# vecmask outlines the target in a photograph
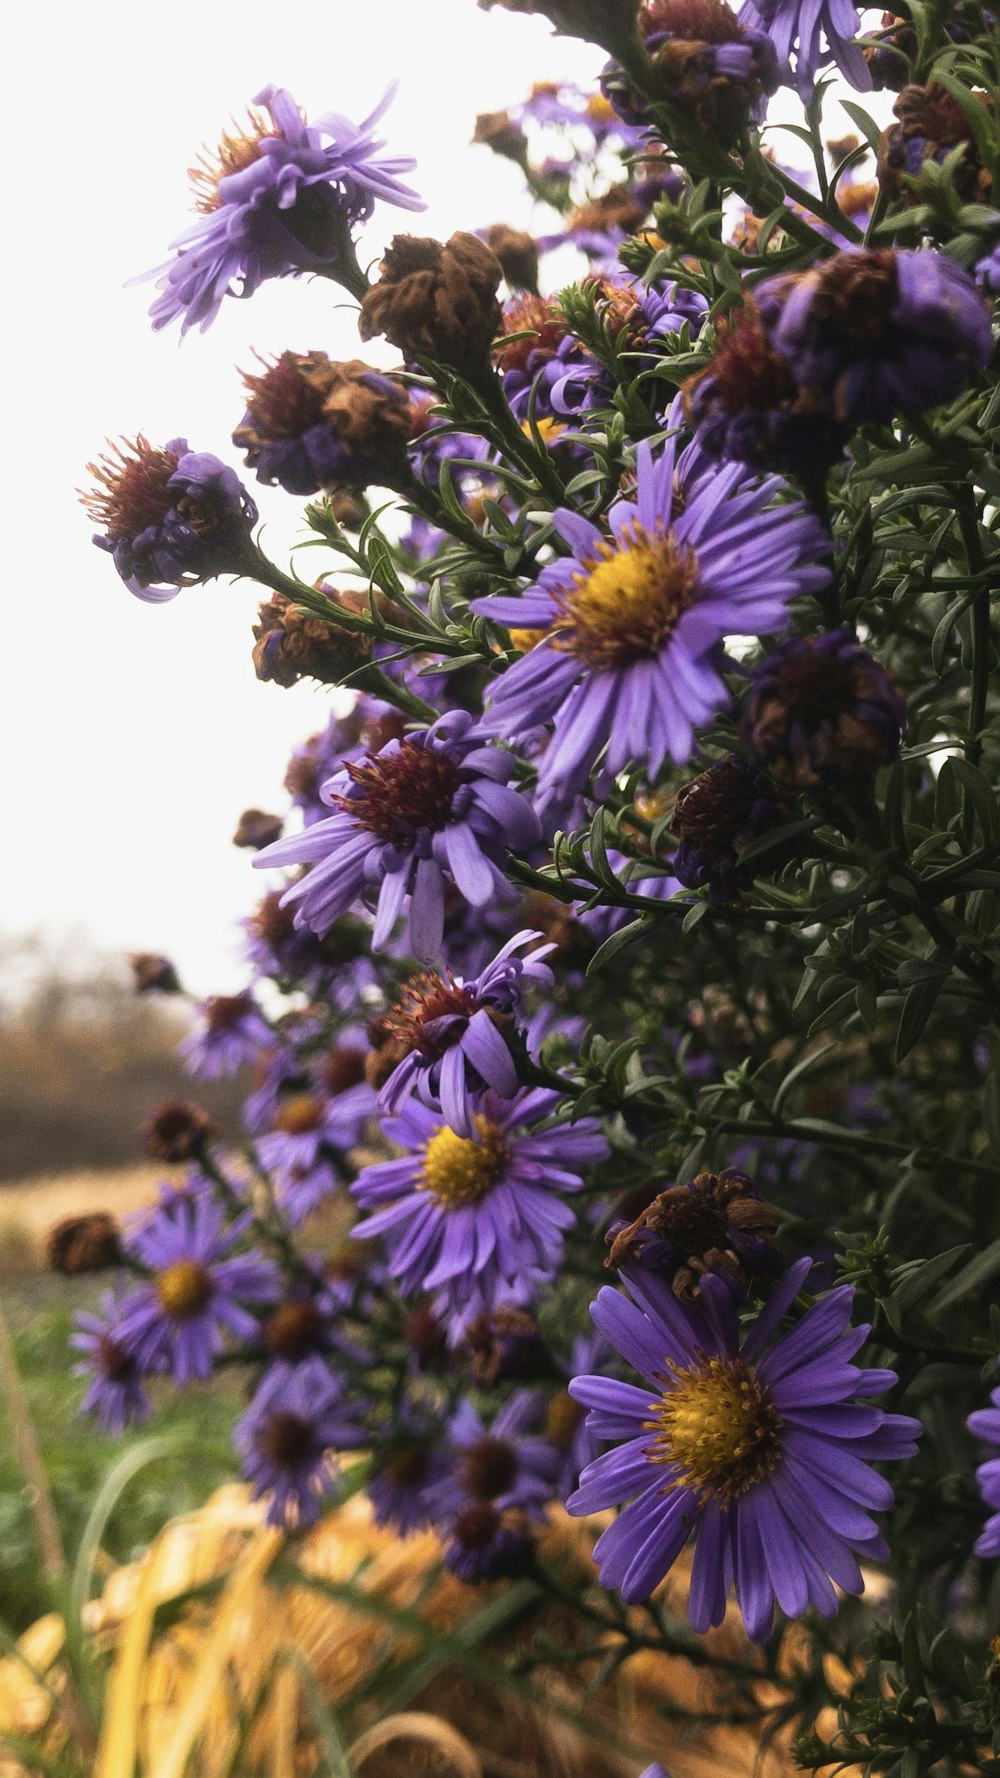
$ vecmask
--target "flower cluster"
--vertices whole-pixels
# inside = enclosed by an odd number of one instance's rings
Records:
[[[485,1588],[518,1574],[515,1664],[592,1688],[659,1647],[700,1667],[695,1712],[748,1724],[756,1752],[794,1730],[801,1769],[976,1771],[1000,1749],[986,1633],[1000,1531],[999,1447],[1000,1389],[984,1404],[996,1356],[997,954],[997,401],[991,297],[1000,289],[995,31],[982,7],[903,6],[863,41],[864,8],[835,0],[505,0],[597,43],[609,61],[591,89],[554,81],[477,122],[475,136],[523,173],[535,209],[437,239],[398,233],[384,252],[359,236],[377,203],[419,207],[374,130],[331,114],[313,124],[275,87],[196,176],[201,216],[163,271],[153,322],[207,327],[227,294],[311,270],[348,289],[382,366],[288,347],[244,374],[245,412],[225,428],[259,482],[305,505],[311,582],[266,556],[253,501],[222,459],[137,437],[97,463],[87,505],[121,578],[148,602],[227,573],[255,583],[252,665],[271,696],[306,679],[322,713],[287,767],[288,807],[246,809],[233,837],[268,878],[242,929],[243,981],[195,1001],[182,1055],[192,1075],[234,1077],[241,1129],[181,1097],[149,1110],[145,1149],[169,1170],[156,1204],[122,1228],[98,1212],[53,1230],[49,1258],[63,1276],[113,1275],[73,1338],[86,1408],[116,1433],[148,1415],[164,1394],[236,1365],[247,1389],[232,1435],[243,1478],[276,1525],[307,1525],[349,1484],[399,1537],[432,1528],[450,1575]],[[872,169],[878,126],[854,105],[858,136],[825,139],[826,75],[834,66],[859,94],[887,74],[903,89]],[[810,164],[785,166],[757,130],[780,82],[808,106],[789,138]],[[137,992],[185,993],[169,958],[133,957]],[[644,1751],[687,1769],[669,1705]],[[842,1619],[831,1642],[808,1613]]]

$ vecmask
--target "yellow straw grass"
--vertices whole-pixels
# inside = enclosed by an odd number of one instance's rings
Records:
[[[682,1659],[643,1650],[589,1694],[597,1662],[550,1664],[530,1685],[506,1672],[505,1659],[541,1632],[564,1644],[574,1639],[573,1615],[559,1604],[534,1609],[526,1632],[513,1619],[533,1595],[527,1583],[489,1589],[466,1588],[441,1567],[439,1542],[431,1532],[403,1539],[375,1525],[365,1496],[353,1495],[305,1535],[291,1538],[265,1525],[262,1509],[235,1485],[219,1490],[201,1510],[168,1523],[143,1560],[113,1572],[84,1615],[91,1646],[111,1661],[94,1778],[310,1778],[318,1771],[372,1778],[636,1778],[646,1763],[659,1758],[676,1778],[790,1778],[795,1769],[784,1738],[762,1748],[758,1726],[693,1729],[668,1721],[663,1706],[711,1710],[723,1703],[718,1680]],[[49,1756],[74,1744],[59,1710],[62,1625],[50,1615],[23,1637],[18,1653],[0,1662],[0,1735],[25,1736]],[[590,1547],[595,1527],[559,1512],[544,1535],[543,1558],[556,1572],[593,1574]],[[751,1655],[735,1612],[708,1642],[726,1656]],[[36,1769],[0,1751],[0,1778],[25,1778]],[[671,1581],[671,1607],[681,1609],[684,1575]],[[792,1661],[799,1631],[786,1639]]]

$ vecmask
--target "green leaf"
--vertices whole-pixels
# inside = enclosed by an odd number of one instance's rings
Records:
[[[641,916],[640,918],[614,932],[602,943],[589,961],[586,972],[588,978],[596,974],[624,950],[628,948],[640,938],[651,923],[650,916]]]
[[[895,1061],[897,1066],[919,1040],[934,1008],[946,978],[939,974],[915,983],[906,993],[897,1030],[895,1050]]]

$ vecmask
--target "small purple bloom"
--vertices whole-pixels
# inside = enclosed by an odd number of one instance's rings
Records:
[[[209,453],[192,452],[184,438],[173,439],[160,451],[139,436],[130,447],[124,440],[111,454],[88,466],[98,485],[82,499],[91,517],[105,528],[93,543],[111,554],[117,571],[129,590],[144,602],[159,604],[173,599],[182,588],[197,585],[225,573],[239,575],[247,566],[250,534],[259,512],[234,470]]]
[[[449,1571],[466,1584],[495,1581],[519,1573],[530,1565],[535,1546],[535,1538],[527,1518],[513,1509],[502,1511],[490,1503],[468,1505],[458,1514],[447,1532],[443,1560]]]
[[[920,1422],[864,1404],[898,1381],[891,1370],[858,1369],[851,1361],[870,1331],[849,1326],[854,1292],[845,1286],[818,1300],[788,1332],[777,1331],[813,1267],[806,1258],[792,1266],[752,1325],[742,1329],[727,1285],[710,1275],[703,1278],[699,1306],[681,1305],[664,1282],[636,1268],[627,1277],[631,1298],[605,1287],[591,1308],[595,1323],[642,1377],[641,1386],[598,1375],[578,1378],[569,1386],[575,1398],[591,1409],[591,1430],[613,1447],[589,1466],[567,1508],[579,1515],[630,1502],[594,1545],[602,1583],[631,1603],[649,1597],[694,1534],[695,1542],[688,1603],[691,1625],[699,1634],[722,1622],[731,1585],[752,1640],[763,1640],[770,1631],[775,1601],[789,1617],[800,1617],[810,1603],[828,1617],[837,1611],[837,1588],[860,1594],[865,1583],[857,1559],[881,1561],[889,1554],[871,1514],[891,1506],[892,1490],[869,1464],[913,1456]]]
[[[1000,238],[989,253],[977,261],[975,267],[975,277],[984,289],[994,296],[1000,295]],[[1000,224],[1000,213],[996,221]]]
[[[369,218],[378,200],[411,210],[423,209],[422,201],[396,177],[414,168],[412,158],[382,158],[374,127],[391,103],[395,89],[391,86],[376,109],[358,126],[336,113],[325,114],[309,125],[288,91],[268,84],[252,101],[269,112],[270,123],[261,113],[251,114],[247,134],[222,138],[217,166],[205,165],[195,173],[201,217],[173,242],[174,258],[144,277],[156,277],[161,292],[149,310],[157,330],[180,318],[182,333],[197,325],[204,331],[214,320],[235,279],[239,281],[238,295],[249,297],[267,279],[315,270],[336,276],[355,226]]]
[[[136,1356],[125,1349],[120,1340],[121,1311],[112,1294],[108,1292],[101,1297],[101,1314],[82,1311],[78,1313],[70,1344],[84,1356],[72,1369],[72,1374],[89,1378],[90,1382],[81,1404],[81,1411],[94,1414],[105,1432],[120,1436],[127,1425],[141,1422],[151,1412],[151,1403],[142,1382],[142,1371]]]
[[[451,1467],[437,1494],[435,1504],[438,1517],[455,1517],[467,1506],[490,1504],[499,1511],[513,1508],[529,1517],[540,1518],[555,1495],[558,1460],[556,1451],[542,1431],[543,1399],[537,1392],[520,1388],[508,1399],[487,1428],[468,1400],[462,1399],[447,1429],[447,1447]]]
[[[742,26],[764,30],[770,35],[781,67],[783,84],[795,86],[802,104],[807,105],[812,98],[819,70],[834,62],[847,83],[858,91],[870,90],[872,79],[861,46],[856,42],[860,29],[859,8],[850,0],[746,0],[738,15]],[[790,54],[795,49],[794,82],[790,70]]]
[[[299,920],[321,935],[366,892],[378,894],[372,948],[385,949],[406,903],[410,949],[419,962],[431,963],[440,952],[444,923],[446,885],[453,883],[465,900],[481,909],[507,888],[501,866],[506,848],[521,852],[540,838],[540,824],[527,799],[508,785],[517,765],[512,755],[471,735],[472,716],[458,710],[441,717],[429,728],[392,741],[360,765],[350,763],[323,787],[323,800],[338,811],[299,835],[288,836],[261,851],[253,862],[256,867],[308,863],[312,868],[285,892],[284,902],[301,901]]]
[[[582,789],[600,758],[612,777],[638,762],[654,777],[668,755],[679,765],[690,759],[695,731],[729,701],[720,672],[720,645],[730,633],[762,635],[786,626],[788,601],[827,583],[830,571],[821,561],[829,546],[819,522],[798,502],[773,503],[786,486],[775,477],[752,481],[736,465],[691,477],[689,459],[704,461],[696,444],[676,459],[672,438],[655,464],[647,441],[638,447],[636,499],[618,499],[609,512],[610,539],[579,513],[557,508],[554,527],[573,552],[542,569],[538,582],[518,596],[473,600],[473,608],[522,634],[529,651],[493,683],[485,727],[514,740],[551,721],[555,731],[539,765],[539,805]],[[677,514],[675,469],[687,495]]]
[[[267,1372],[251,1404],[234,1428],[233,1441],[242,1458],[242,1469],[256,1497],[269,1496],[268,1522],[284,1526],[311,1524],[318,1518],[321,1500],[335,1489],[339,1478],[333,1452],[357,1446],[363,1436],[354,1409],[345,1403],[343,1388],[319,1357],[298,1365],[276,1364]]]
[[[450,1310],[484,1312],[518,1288],[538,1287],[556,1275],[562,1258],[563,1233],[575,1220],[565,1195],[577,1192],[583,1183],[579,1169],[605,1160],[609,1148],[595,1119],[537,1129],[559,1106],[560,1094],[534,1088],[507,1102],[488,1092],[474,1103],[472,1140],[454,1133],[438,1112],[412,1098],[383,1126],[386,1137],[406,1152],[397,1159],[364,1168],[351,1187],[367,1217],[352,1231],[360,1238],[385,1237],[388,1269],[404,1295],[441,1289]]]
[[[545,944],[522,959],[515,953],[544,935],[534,931],[521,931],[508,941],[478,975],[466,981],[448,972],[442,975],[426,971],[408,981],[383,1023],[395,1042],[412,1046],[382,1086],[378,1100],[379,1110],[396,1114],[414,1091],[432,1110],[440,1106],[450,1127],[462,1136],[472,1136],[470,1097],[490,1088],[501,1098],[511,1099],[518,1091],[518,1075],[503,1031],[525,1021],[524,990],[527,986],[552,988],[553,974],[542,959],[556,947]]]
[[[974,1553],[981,1558],[1000,1558],[1000,1454],[989,1458],[977,1468],[976,1476],[985,1506],[993,1510],[974,1546]],[[1000,1387],[991,1392],[991,1408],[974,1411],[968,1419],[969,1430],[977,1437],[1000,1451]]]
[[[207,1379],[227,1334],[240,1341],[258,1338],[259,1318],[246,1307],[273,1304],[281,1295],[280,1277],[274,1263],[253,1252],[234,1255],[232,1251],[245,1234],[250,1220],[249,1211],[227,1227],[220,1207],[205,1191],[192,1197],[181,1193],[128,1233],[126,1244],[130,1253],[153,1274],[121,1303],[116,1338],[124,1350],[135,1357],[141,1370],[170,1369],[177,1384]]]
[[[210,1079],[234,1073],[241,1067],[255,1058],[261,1049],[271,1048],[273,1033],[248,991],[232,996],[211,996],[198,1008],[204,1025],[180,1042],[178,1050],[190,1071]]]

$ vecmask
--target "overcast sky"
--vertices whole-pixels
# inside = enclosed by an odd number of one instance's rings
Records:
[[[286,280],[267,285],[247,304],[229,301],[208,334],[152,333],[146,316],[153,286],[125,289],[126,280],[159,263],[192,214],[186,170],[267,81],[287,86],[309,116],[334,108],[360,120],[397,76],[400,93],[381,126],[390,152],[417,155],[412,182],[429,204],[423,218],[382,206],[363,237],[361,261],[374,261],[397,228],[443,235],[500,221],[531,223],[519,174],[484,149],[468,146],[476,114],[519,101],[536,78],[593,79],[603,58],[593,47],[553,36],[545,20],[479,10],[474,0],[333,0],[205,1],[194,18],[117,0],[90,9],[63,1],[20,14],[17,74],[5,90],[9,166],[5,303],[6,670],[0,707],[4,844],[7,852],[0,934],[41,929],[58,938],[77,930],[108,950],[167,950],[196,992],[224,991],[240,982],[236,923],[259,895],[262,883],[229,838],[243,807],[283,808],[281,782],[290,748],[324,723],[329,693],[307,685],[290,692],[256,682],[249,655],[258,596],[249,584],[213,583],[157,608],[134,601],[90,539],[93,528],[75,495],[106,439],[143,433],[156,445],[179,435],[239,466],[229,435],[243,411],[237,367],[252,366],[252,353],[321,348],[338,358],[359,353],[354,312],[328,283]],[[297,503],[254,484],[276,559],[298,533]]]

